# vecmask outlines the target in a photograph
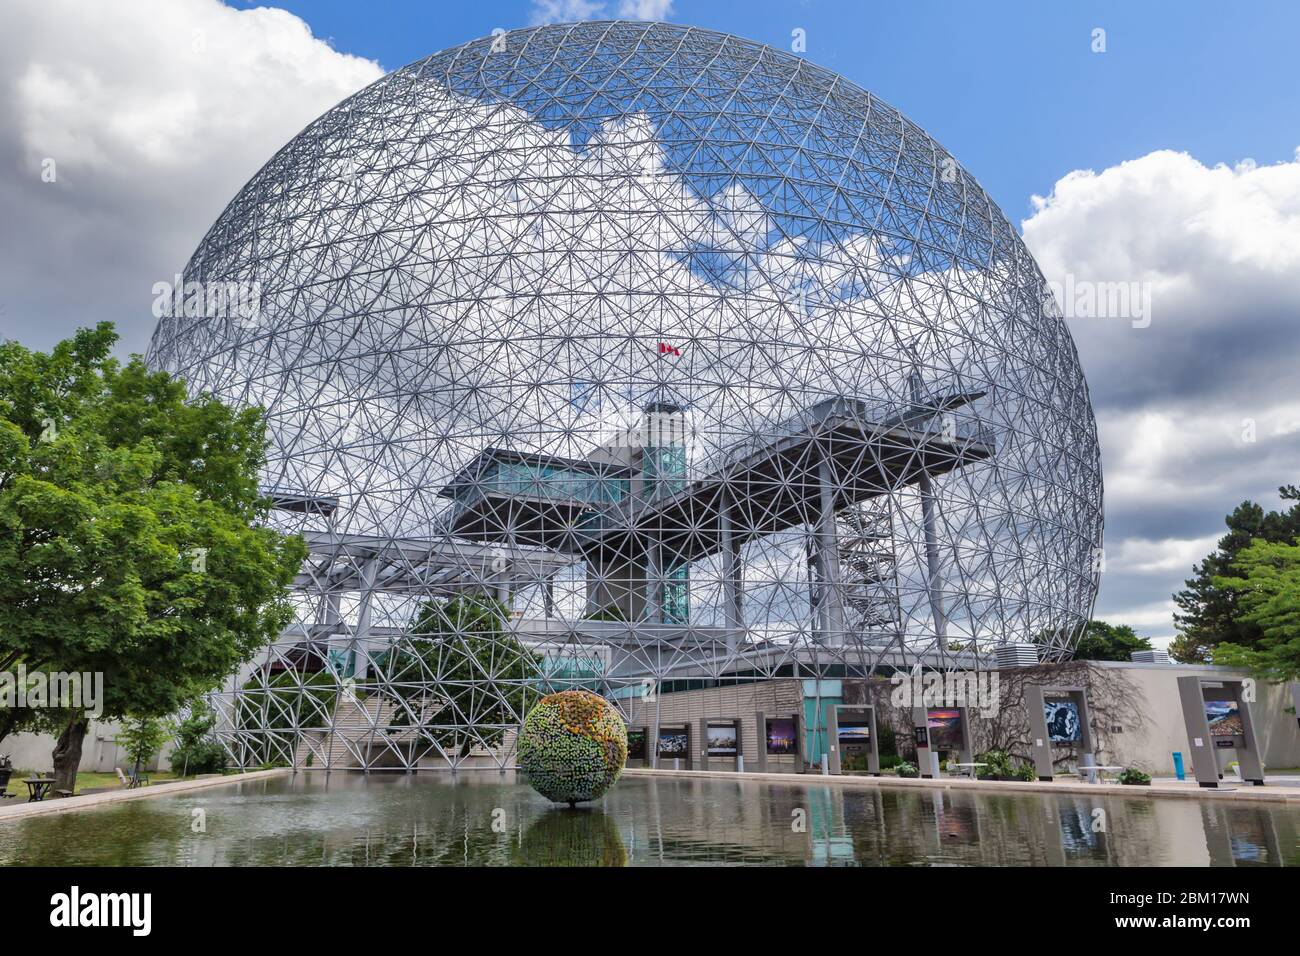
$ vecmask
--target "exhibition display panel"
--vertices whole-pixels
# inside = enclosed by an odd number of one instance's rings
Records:
[[[1095,766],[1095,748],[1091,725],[1091,715],[1086,690],[1082,687],[1072,687],[1029,684],[1025,689],[1025,705],[1027,709],[1035,768],[1039,781],[1049,782],[1054,779],[1053,748],[1070,748],[1075,752],[1081,768]]]
[[[968,763],[972,760],[972,745],[969,724],[969,708],[960,706],[935,708],[912,707],[913,722],[919,770],[923,778],[939,778],[939,760],[942,753],[956,753],[959,762]]]
[[[1236,756],[1242,779],[1258,786],[1264,784],[1264,773],[1249,706],[1246,681],[1238,679],[1206,680],[1193,675],[1177,679],[1195,777],[1201,787],[1216,789],[1223,775],[1222,767],[1229,757]]]
[[[833,774],[848,772],[864,772],[880,776],[875,710],[873,706],[851,705],[840,705],[829,709],[828,715],[831,742],[829,757],[829,771]]]

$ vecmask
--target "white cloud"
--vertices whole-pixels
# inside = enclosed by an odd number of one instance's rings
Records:
[[[1071,326],[1097,410],[1106,482],[1108,573],[1104,576],[1097,615],[1165,635],[1173,633],[1171,595],[1224,532],[1222,517],[1246,498],[1277,508],[1276,486],[1300,480],[1300,406],[1294,398],[1295,369],[1300,359],[1300,149],[1290,162],[1207,166],[1185,153],[1158,151],[1098,172],[1077,170],[1059,180],[1048,197],[1034,197],[1035,213],[1021,225],[1027,243],[1051,282],[1148,283],[1152,301],[1151,325],[1142,329],[1125,319],[1072,319]]]
[[[214,0],[140,0],[116,5],[87,0],[22,0],[7,5],[0,49],[0,206],[6,211],[0,226],[0,332],[44,348],[78,327],[104,318],[117,321],[127,349],[143,350],[155,320],[150,311],[151,285],[177,272],[226,203],[272,154],[313,118],[383,73],[376,63],[334,51],[295,16],[281,9],[234,9]],[[41,178],[52,159],[55,182]]]
[[[1296,422],[1300,406],[1270,392],[1285,390],[1270,381],[1257,382],[1258,396],[1253,400],[1226,400],[1198,408],[1193,401],[1180,406],[1151,400],[1129,410],[1102,406],[1099,429],[1106,467],[1106,486],[1110,511],[1119,505],[1173,503],[1201,505],[1234,504],[1244,496],[1242,489],[1264,479],[1269,490],[1293,478],[1297,461]]]
[[[543,24],[573,22],[590,19],[595,19],[604,14],[605,4],[591,0],[533,0],[532,20],[533,24]]]
[[[1219,535],[1208,535],[1195,538],[1171,538],[1157,539],[1133,538],[1120,541],[1117,547],[1108,548],[1107,573],[1159,574],[1166,575],[1170,573],[1183,574],[1206,555],[1216,545]]]
[[[608,15],[608,4],[602,0],[533,0],[532,19],[533,24],[546,24],[598,19]],[[673,0],[620,0],[617,10],[617,16],[624,19],[652,21],[666,20],[673,12]]]
[[[1140,632],[1164,635],[1166,642],[1172,635],[1171,620],[1176,607],[1172,601],[1160,601],[1148,604],[1130,606],[1119,608],[1113,618],[1112,623],[1128,624]]]
[[[1291,325],[1300,300],[1300,153],[1293,161],[1264,166],[1245,163],[1207,167],[1185,153],[1159,151],[1100,172],[1076,171],[1059,180],[1049,197],[1035,197],[1036,213],[1022,224],[1025,238],[1049,280],[1063,284],[1069,274],[1078,282],[1150,282],[1154,314],[1149,328],[1136,328],[1126,320],[1075,320],[1073,331],[1100,402],[1132,406],[1132,400],[1195,395],[1201,405],[1210,395],[1239,394],[1243,377],[1262,368],[1292,368],[1293,346],[1300,347]]]
[[[672,12],[672,0],[621,0],[619,11],[619,17],[641,20],[665,20]]]

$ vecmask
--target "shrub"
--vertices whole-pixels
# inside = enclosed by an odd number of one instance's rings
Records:
[[[1014,771],[1009,754],[1002,750],[994,749],[978,756],[975,761],[986,765],[976,768],[978,777],[986,779],[1000,779],[1011,775]]]
[[[914,778],[919,777],[919,770],[913,763],[906,761],[900,761],[897,765],[897,776],[907,778]]]
[[[896,731],[888,723],[884,723],[879,729],[878,752],[883,767],[887,758],[899,758]],[[895,763],[890,763],[891,767]]]
[[[1120,774],[1118,779],[1121,784],[1134,785],[1146,785],[1150,783],[1151,779],[1150,775],[1134,767],[1128,767]]]
[[[1037,779],[1037,774],[1033,763],[1021,760],[1002,750],[995,749],[987,752],[976,758],[977,762],[986,763],[985,767],[977,768],[977,776],[982,779],[1033,781]]]
[[[869,771],[869,758],[865,755],[844,755],[841,760],[841,771],[860,772],[864,772]]]
[[[217,718],[209,705],[201,700],[192,704],[190,715],[177,726],[177,745],[171,756],[172,770],[181,775],[192,775],[222,772],[226,763],[225,749],[210,735]]]

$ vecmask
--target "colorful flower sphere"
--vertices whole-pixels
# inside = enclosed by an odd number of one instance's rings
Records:
[[[518,765],[534,788],[549,800],[570,805],[597,799],[611,787],[623,770],[627,755],[627,737],[625,723],[612,705],[601,696],[581,690],[554,693],[542,698],[524,720],[518,744]]]

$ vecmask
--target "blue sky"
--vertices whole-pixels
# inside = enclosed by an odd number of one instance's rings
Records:
[[[808,58],[843,75],[891,103],[947,147],[1016,222],[1030,214],[1029,196],[1047,193],[1059,177],[1074,169],[1102,169],[1162,148],[1189,152],[1205,164],[1232,163],[1249,156],[1263,165],[1292,157],[1300,123],[1294,48],[1300,32],[1300,4],[1286,2],[1239,5],[1205,2],[965,2],[938,0],[904,3],[875,0],[808,0],[804,2],[674,0],[669,20],[728,32],[789,50],[794,28],[806,30]],[[378,60],[387,70],[472,38],[534,22],[539,6],[528,0],[434,3],[423,0],[293,0],[274,4],[294,12],[338,50]],[[1106,30],[1106,53],[1092,53],[1092,30]]]

